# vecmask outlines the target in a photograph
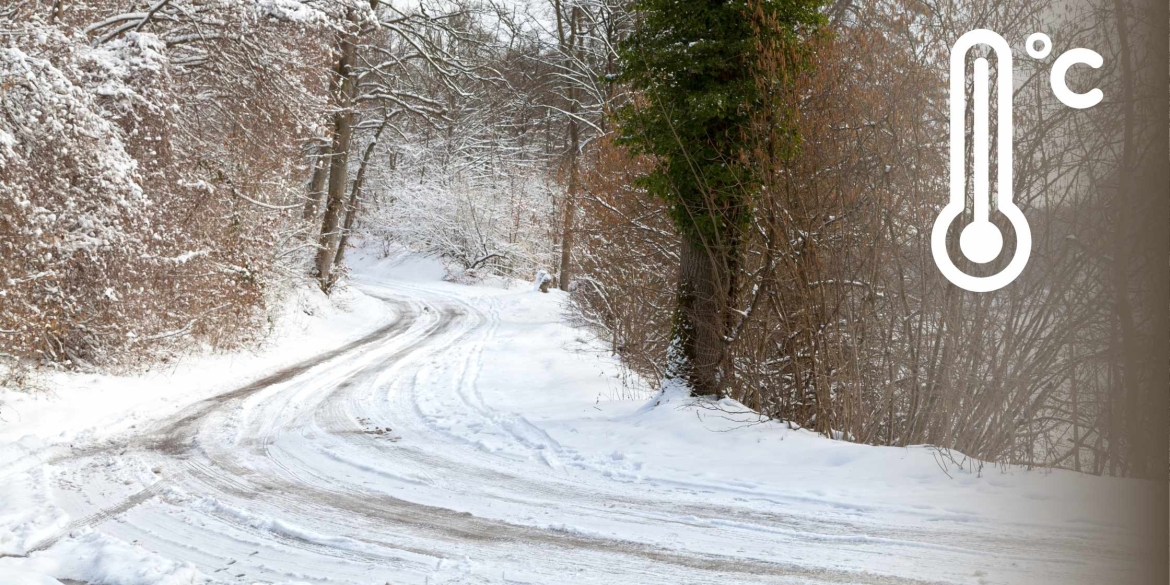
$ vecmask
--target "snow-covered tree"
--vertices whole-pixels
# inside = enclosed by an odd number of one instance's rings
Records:
[[[284,258],[287,207],[301,196],[294,177],[301,172],[297,146],[324,104],[318,70],[311,65],[323,55],[315,36],[316,12],[299,3],[205,1],[140,3],[96,0],[48,7],[34,2],[17,5],[0,20],[2,61],[0,85],[0,187],[5,218],[0,219],[0,240],[6,249],[0,273],[0,331],[8,357],[64,363],[122,363],[193,336],[216,345],[231,344],[256,334],[264,316],[262,310]]]

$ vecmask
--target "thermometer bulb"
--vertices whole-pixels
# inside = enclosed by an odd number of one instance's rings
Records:
[[[966,258],[978,264],[985,264],[998,257],[1003,247],[1003,237],[997,226],[989,221],[975,222],[968,225],[962,230],[959,241],[960,249]]]

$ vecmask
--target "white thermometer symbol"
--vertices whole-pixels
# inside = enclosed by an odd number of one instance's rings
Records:
[[[1013,200],[1012,54],[1009,45],[999,34],[987,29],[976,29],[961,36],[950,51],[950,200],[937,217],[931,236],[932,254],[940,270],[955,285],[973,292],[989,292],[1004,287],[1018,277],[1027,263],[1031,250],[1031,234],[1028,222]],[[1015,251],[1009,265],[993,276],[979,277],[966,274],[953,263],[947,251],[946,240],[948,227],[966,208],[965,114],[966,110],[965,60],[968,50],[979,43],[991,47],[997,58],[997,208],[1008,220],[1016,233]],[[979,58],[974,61],[973,114],[973,220],[960,234],[960,251],[972,262],[983,264],[998,258],[1003,246],[1003,238],[997,226],[990,221],[989,117],[990,98],[989,93],[990,72],[987,59]],[[1073,49],[1061,55],[1051,69],[1051,83],[1055,96],[1068,106],[1080,109],[1091,107],[1100,102],[1103,96],[1099,88],[1080,95],[1068,89],[1065,78],[1070,65],[1082,63],[1098,69],[1102,63],[1102,56],[1088,49]],[[1051,49],[1051,40],[1043,33],[1035,33],[1026,40],[1027,53],[1038,59],[1046,57]],[[1037,41],[1044,46],[1040,49],[1033,48]]]

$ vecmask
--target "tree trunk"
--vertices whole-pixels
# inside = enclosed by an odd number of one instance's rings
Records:
[[[326,190],[326,183],[329,173],[329,146],[322,141],[315,144],[314,167],[308,189],[308,195],[303,213],[303,217],[307,222],[316,219]]]
[[[344,260],[345,251],[348,244],[348,238],[358,213],[359,200],[362,187],[362,174],[360,170],[358,176],[354,182],[346,209],[345,219],[342,225],[341,233],[333,262],[333,270],[335,274],[342,267]],[[364,160],[361,170],[364,170],[365,162]]]
[[[1073,453],[1074,471],[1081,472],[1080,444],[1079,413],[1079,392],[1076,367],[1077,363],[1076,359],[1075,344],[1070,344],[1069,348],[1070,358],[1070,378],[1071,410],[1073,442]]]
[[[668,350],[666,378],[685,380],[694,396],[722,397],[723,373],[727,357],[727,344],[724,338],[727,321],[728,296],[725,288],[730,281],[730,266],[724,255],[690,239],[684,236],[680,252],[680,270],[676,306],[673,318],[672,339]]]
[[[571,254],[574,237],[574,228],[578,182],[578,156],[580,148],[579,127],[577,118],[579,95],[579,89],[571,79],[568,90],[569,106],[568,128],[569,134],[569,181],[568,190],[564,204],[561,251],[558,286],[563,291],[569,291],[571,277]],[[573,70],[575,64],[569,56],[575,52],[579,61],[582,57],[580,50],[575,48],[580,41],[580,23],[581,7],[574,5],[571,9],[571,14],[569,19],[570,31],[567,40],[564,34],[564,29],[561,23],[560,2],[555,2],[558,16],[558,32],[562,50],[565,54],[566,69]]]
[[[577,191],[578,187],[577,164],[578,133],[575,120],[570,125],[571,145],[569,186],[564,204],[563,223],[558,287],[563,291],[568,291],[571,277],[571,251],[574,239],[574,229]]]
[[[1146,438],[1140,435],[1144,429],[1137,361],[1137,335],[1130,296],[1130,257],[1132,250],[1131,234],[1135,231],[1131,215],[1131,200],[1135,122],[1134,76],[1131,58],[1126,6],[1122,0],[1114,0],[1114,13],[1118,34],[1121,71],[1123,114],[1123,136],[1120,167],[1118,173],[1117,215],[1113,246],[1113,282],[1115,294],[1115,309],[1119,327],[1121,350],[1120,376],[1127,406],[1125,424],[1130,476],[1142,478],[1146,476]]]
[[[381,134],[389,122],[389,118],[385,118],[364,151],[360,165],[352,187],[348,203],[346,207],[346,214],[333,265],[335,270],[340,269],[343,263],[349,236],[358,214],[361,193],[364,185],[364,178]]]
[[[332,268],[340,235],[338,228],[344,206],[344,193],[348,180],[348,154],[353,124],[352,104],[355,88],[352,71],[356,56],[356,38],[359,28],[356,11],[351,8],[347,10],[348,30],[341,36],[338,66],[333,85],[337,108],[333,118],[333,142],[331,150],[326,207],[320,235],[318,252],[315,263],[319,284],[327,292],[332,283]]]

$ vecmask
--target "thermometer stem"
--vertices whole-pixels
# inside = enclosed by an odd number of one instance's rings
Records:
[[[979,58],[974,61],[973,90],[973,107],[974,111],[973,130],[973,210],[975,223],[987,223],[989,219],[990,196],[989,191],[989,67],[987,59]]]

